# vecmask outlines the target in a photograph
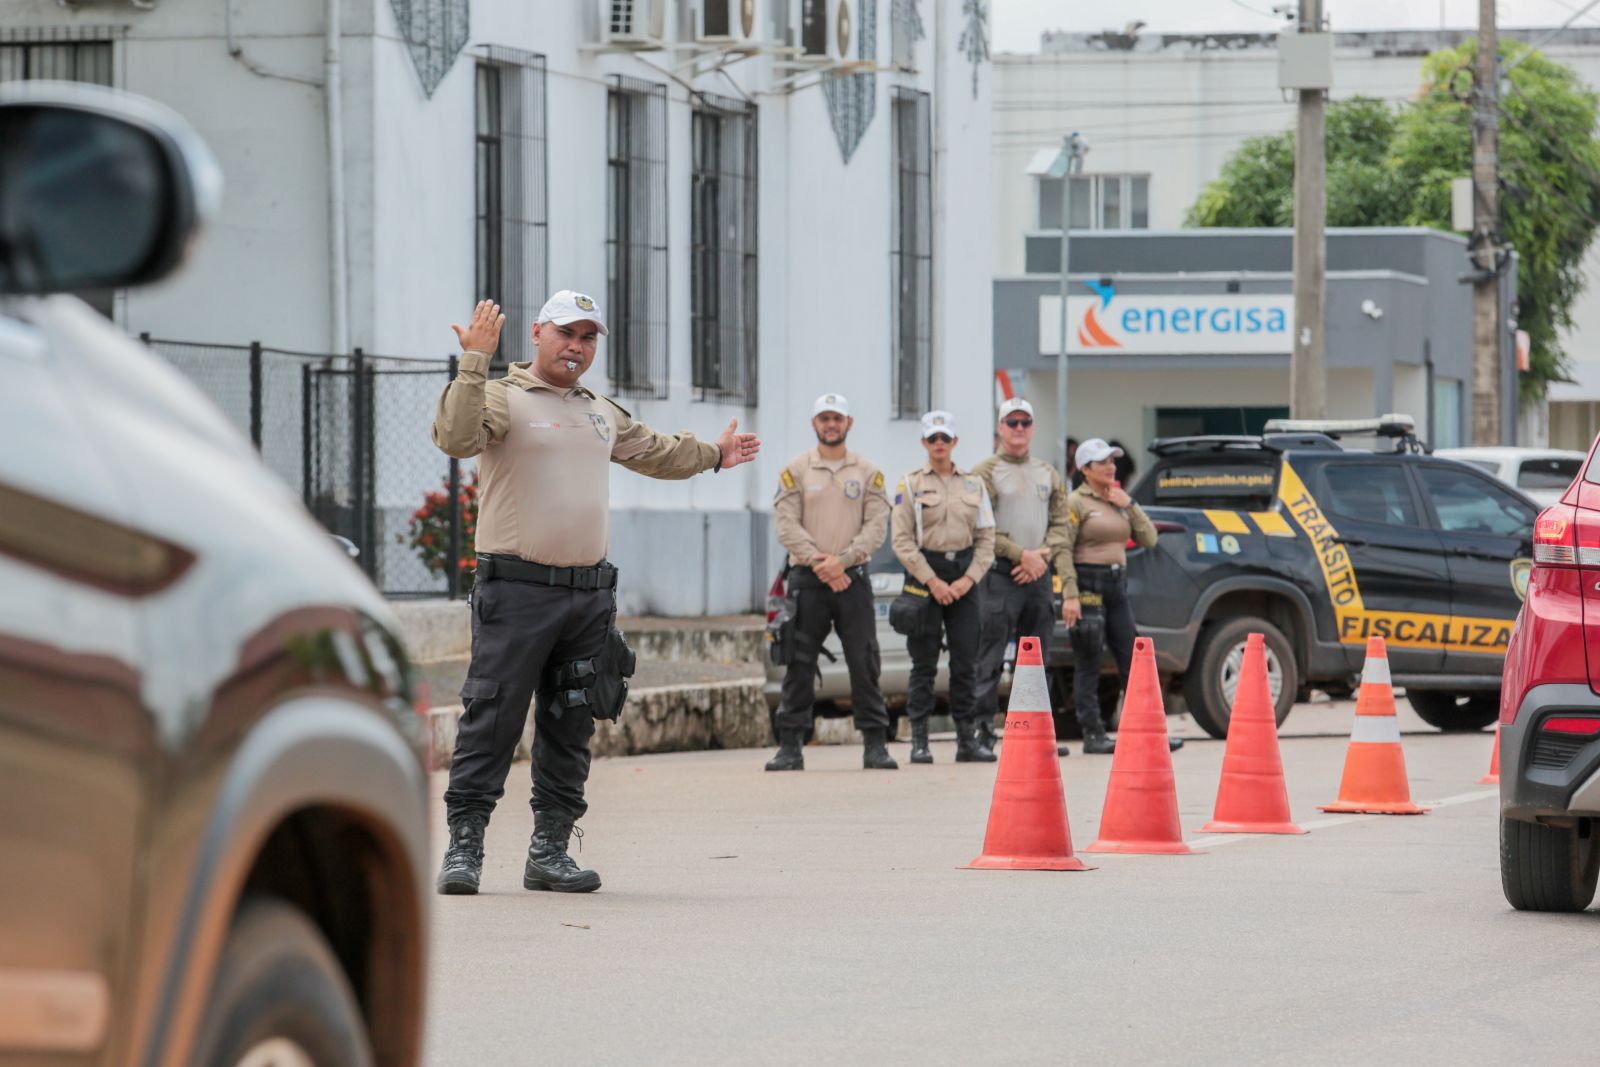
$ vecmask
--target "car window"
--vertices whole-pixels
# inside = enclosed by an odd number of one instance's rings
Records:
[[[1550,457],[1526,459],[1522,462],[1516,478],[1516,486],[1525,489],[1565,489],[1573,482],[1582,466],[1584,460],[1577,458]]]
[[[1532,510],[1522,501],[1495,483],[1466,470],[1427,466],[1419,469],[1423,484],[1438,516],[1440,529],[1447,532],[1483,533],[1504,536],[1516,536],[1530,529],[1534,516]]]
[[[1405,526],[1418,525],[1418,517],[1404,469],[1398,466],[1372,463],[1328,463],[1323,469],[1324,498],[1321,502],[1325,510],[1331,514],[1368,522]]]

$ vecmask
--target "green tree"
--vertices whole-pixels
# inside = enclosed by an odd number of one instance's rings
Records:
[[[1531,371],[1521,378],[1525,394],[1541,395],[1548,380],[1564,376],[1565,360],[1558,332],[1571,324],[1570,310],[1584,284],[1583,259],[1600,221],[1600,98],[1568,68],[1536,53],[1512,70],[1501,107],[1502,230],[1518,255],[1518,322],[1532,341]],[[1416,100],[1392,109],[1381,101],[1361,98],[1330,104],[1327,117],[1327,219],[1329,226],[1418,225],[1450,230],[1450,180],[1471,174],[1471,90],[1476,41],[1470,39],[1458,47],[1430,54],[1423,65],[1423,90]],[[1191,226],[1293,226],[1293,130],[1252,139],[1241,146],[1193,205],[1185,222]],[[1502,62],[1508,64],[1528,51],[1522,43],[1502,41]]]

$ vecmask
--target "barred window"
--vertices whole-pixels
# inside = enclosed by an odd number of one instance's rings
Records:
[[[703,398],[742,399],[753,405],[757,394],[757,118],[756,106],[740,100],[697,93],[692,119],[693,160],[691,213],[692,247],[691,281],[693,384]]]
[[[611,390],[619,395],[660,398],[668,396],[667,269],[666,85],[616,75],[609,96],[608,137],[608,365]]]
[[[492,299],[499,303],[506,318],[496,359],[508,363],[526,358],[531,344],[531,326],[547,295],[547,200],[546,69],[543,55],[490,44],[482,47],[476,69],[475,299]]]
[[[892,220],[891,259],[895,304],[892,374],[892,388],[895,418],[915,418],[932,405],[932,346],[932,170],[930,94],[894,86],[891,97],[896,177]]]

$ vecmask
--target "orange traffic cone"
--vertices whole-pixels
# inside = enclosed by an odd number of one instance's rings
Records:
[[[1276,720],[1267,677],[1263,634],[1250,633],[1247,640],[1229,724],[1224,761],[1212,821],[1202,827],[1202,832],[1230,833],[1302,834],[1306,831],[1291,821],[1286,786],[1276,730]]]
[[[1478,784],[1496,784],[1500,781],[1499,771],[1500,729],[1497,723],[1490,768],[1487,774],[1478,780]]]
[[[1039,638],[1023,637],[1019,643],[991,807],[982,854],[967,866],[974,869],[1078,871],[1092,869],[1074,856]]]
[[[1386,814],[1421,814],[1428,810],[1411,802],[1384,640],[1375,636],[1369,638],[1350,741],[1338,801],[1318,807],[1323,811]]]
[[[1193,851],[1182,839],[1164,710],[1150,638],[1136,638],[1134,655],[1108,783],[1098,839],[1084,851],[1093,852],[1185,854]]]

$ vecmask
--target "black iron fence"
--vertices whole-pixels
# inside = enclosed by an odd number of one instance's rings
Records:
[[[475,463],[447,457],[432,444],[430,430],[439,394],[456,373],[456,357],[435,360],[369,355],[358,348],[348,355],[288,351],[259,344],[218,345],[155,339],[144,333],[140,339],[194,382],[251,440],[269,468],[298,490],[308,510],[332,533],[348,538],[360,549],[359,564],[385,594],[392,597],[460,596],[470,581],[471,538],[476,514]]]

